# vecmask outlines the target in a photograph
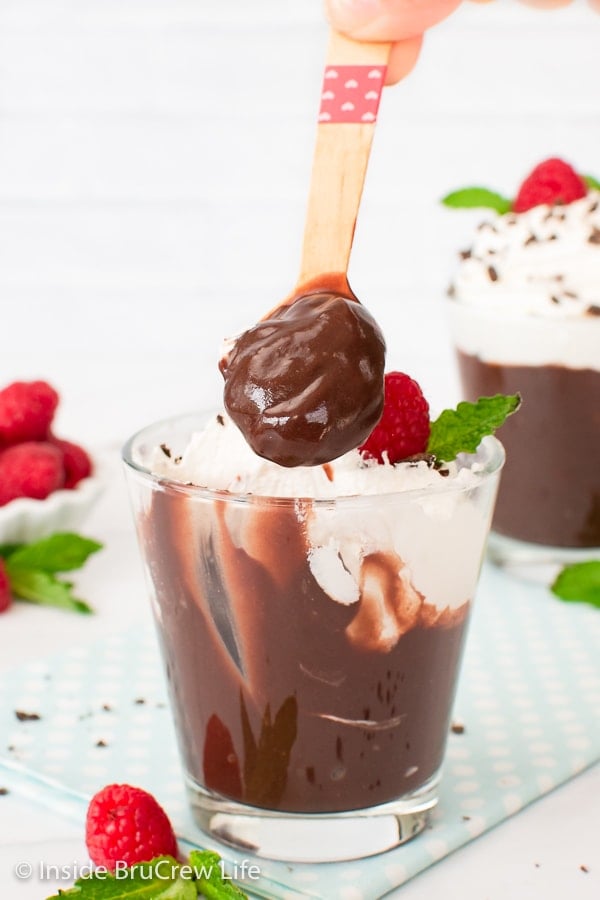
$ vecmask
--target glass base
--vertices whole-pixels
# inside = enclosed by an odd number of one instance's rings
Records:
[[[439,777],[438,775],[418,791],[397,801],[370,808],[338,813],[298,814],[266,810],[231,801],[210,793],[191,779],[187,779],[187,791],[194,818],[199,828],[213,838],[239,850],[272,860],[311,863],[344,861],[369,857],[391,849],[407,842],[424,830],[428,821],[428,811],[437,804]]]
[[[507,537],[492,531],[488,541],[488,556],[493,563],[522,578],[547,585],[552,582],[562,567],[569,564],[600,558],[600,548],[580,548],[554,547],[531,543]]]

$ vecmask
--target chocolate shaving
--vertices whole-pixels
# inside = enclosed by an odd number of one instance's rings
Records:
[[[225,422],[223,415],[219,413],[216,417],[217,423],[222,426],[224,426]]]
[[[531,233],[525,241],[523,246],[527,246],[531,244],[539,242],[538,241],[538,239],[535,234]]]
[[[598,201],[596,199],[589,207],[589,212],[594,212],[598,209],[599,205]]]
[[[451,723],[451,729],[450,729],[453,734],[460,735],[464,734],[466,730],[464,724],[457,722]]]
[[[146,701],[145,698],[139,697],[134,700],[134,704],[137,705],[145,705]]]
[[[554,241],[558,239],[558,235],[553,233],[554,234],[549,235],[547,239],[549,241]]]
[[[110,712],[112,711],[112,707],[110,704],[106,703],[105,703],[103,704],[102,705],[102,710],[106,712]]]
[[[571,299],[577,299],[578,297],[577,293],[568,290],[564,290],[563,293],[564,296]]]
[[[459,252],[459,258],[462,260],[466,260],[472,257],[472,253],[471,249],[467,249]]]
[[[166,457],[170,459],[171,457],[171,451],[169,447],[164,443],[162,443],[161,445],[160,443],[160,448]]]
[[[560,304],[561,301],[560,300],[557,296],[553,295],[552,294],[550,298],[553,304]]]
[[[588,238],[588,242],[592,244],[600,244],[600,228],[594,228]]]
[[[582,864],[579,867],[582,872],[587,874],[588,872],[589,874],[589,869],[586,865]]]
[[[15,715],[19,722],[24,722],[39,721],[42,717],[37,713],[30,713],[20,710],[15,710]]]
[[[447,296],[450,298],[454,298],[456,294],[456,290],[454,285],[450,285],[447,290]]]
[[[588,315],[595,316],[600,316],[600,305],[597,305],[594,304],[590,305],[587,311]]]
[[[9,794],[9,792],[8,788],[4,787],[0,787],[0,796],[5,796]]]
[[[488,266],[487,272],[489,277],[492,282],[496,282],[498,279],[498,274],[496,269],[492,266]]]
[[[104,748],[108,746],[107,741],[106,743],[103,739],[100,739],[96,742],[95,746],[99,748]]]

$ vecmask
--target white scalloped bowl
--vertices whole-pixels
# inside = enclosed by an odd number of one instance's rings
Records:
[[[56,532],[78,530],[102,491],[103,481],[97,474],[84,479],[73,489],[61,489],[54,492],[44,500],[21,498],[14,500],[0,508],[0,543],[17,543],[33,541]],[[94,472],[98,473],[98,466],[94,460]]]

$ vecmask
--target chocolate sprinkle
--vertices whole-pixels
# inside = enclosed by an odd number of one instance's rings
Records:
[[[582,864],[579,868],[584,873],[589,873],[589,869],[586,865]]]
[[[0,796],[5,796],[9,794],[9,792],[8,788],[4,787],[0,787]]]
[[[134,704],[137,705],[144,705],[146,702],[145,698],[143,698],[139,697],[134,700]]]
[[[589,243],[594,244],[600,244],[600,228],[594,228],[591,233],[588,239]]]
[[[222,414],[217,414],[216,418],[217,422],[219,425],[224,426],[225,423],[224,418]]]
[[[171,451],[169,447],[164,443],[162,443],[161,445],[160,443],[160,448],[166,457],[170,459],[171,457]]]
[[[461,723],[456,722],[451,724],[451,732],[457,735],[461,735],[465,733],[465,726]]]
[[[112,707],[110,704],[106,703],[105,703],[103,704],[102,705],[102,710],[106,712],[110,712],[112,711]]]
[[[550,298],[553,304],[560,304],[561,301],[560,300],[557,296],[553,295],[552,294]]]
[[[531,233],[525,241],[523,246],[527,246],[531,244],[539,242],[538,241],[538,239],[535,234]]]
[[[588,309],[588,314],[592,316],[600,316],[600,306],[598,305],[592,304]]]
[[[472,257],[472,253],[471,249],[467,249],[459,252],[459,258],[462,260],[466,260]]]
[[[20,710],[15,710],[15,715],[19,722],[24,722],[39,721],[42,717],[37,713],[30,713]]]
[[[104,748],[108,746],[107,741],[106,743],[103,739],[100,739],[96,742],[95,746],[99,748]]]
[[[489,277],[492,282],[496,282],[498,279],[498,274],[496,269],[492,266],[488,266],[488,269],[487,269]]]

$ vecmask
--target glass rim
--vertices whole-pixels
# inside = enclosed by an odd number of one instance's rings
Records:
[[[369,505],[375,502],[397,501],[402,498],[410,500],[441,494],[467,494],[482,486],[488,479],[501,471],[505,461],[505,450],[501,442],[494,436],[487,436],[483,438],[476,452],[472,454],[458,454],[461,461],[472,460],[462,468],[470,468],[474,463],[481,466],[476,483],[458,485],[455,480],[440,478],[440,484],[401,490],[388,490],[370,493],[342,494],[326,498],[303,496],[272,495],[248,492],[236,492],[225,489],[217,489],[180,481],[163,474],[158,474],[134,458],[135,449],[142,439],[161,429],[180,426],[187,421],[191,425],[194,420],[198,430],[210,415],[215,415],[219,410],[213,409],[180,414],[156,421],[139,429],[124,444],[121,451],[121,457],[128,471],[151,483],[159,490],[179,493],[199,499],[224,501],[244,505],[295,506],[299,503],[309,504],[314,507],[327,508],[350,505]],[[193,433],[190,427],[189,436]]]

